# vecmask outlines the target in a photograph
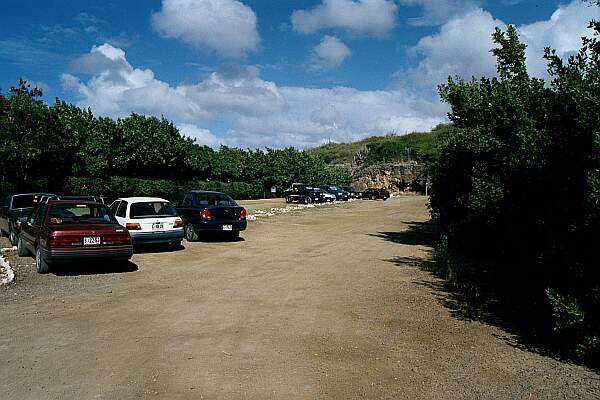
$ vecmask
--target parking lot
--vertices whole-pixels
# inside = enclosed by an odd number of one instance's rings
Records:
[[[179,250],[145,249],[126,264],[74,265],[57,269],[46,275],[36,274],[32,258],[12,258],[18,276],[13,284],[0,287],[0,399],[249,399],[384,398],[388,399],[491,398],[598,398],[600,391],[599,375],[585,368],[564,363],[521,349],[507,333],[489,325],[456,318],[447,304],[448,296],[441,281],[417,266],[431,257],[431,239],[427,234],[428,211],[425,197],[409,196],[380,201],[356,201],[301,209],[253,219],[239,241],[204,241],[187,243]],[[243,202],[250,215],[286,206],[281,199]]]

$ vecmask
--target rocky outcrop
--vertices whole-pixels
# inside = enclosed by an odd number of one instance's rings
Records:
[[[353,178],[353,186],[357,189],[363,190],[369,187],[383,188],[395,193],[404,192],[424,192],[429,170],[429,165],[425,164],[420,164],[414,161],[409,162],[391,163],[366,166],[362,165],[349,168]]]

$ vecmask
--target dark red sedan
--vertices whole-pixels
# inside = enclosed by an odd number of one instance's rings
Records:
[[[106,205],[93,202],[66,200],[53,200],[45,204],[41,204],[36,207],[27,221],[21,225],[21,230],[17,245],[19,256],[25,256],[30,253],[35,255],[37,273],[47,273],[52,263],[94,259],[108,259],[127,260],[131,258],[133,253],[132,241],[128,231],[120,226]]]

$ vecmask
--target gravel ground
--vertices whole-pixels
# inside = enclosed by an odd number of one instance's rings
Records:
[[[126,265],[98,264],[64,266],[46,275],[37,275],[32,258],[8,257],[16,273],[15,283],[0,287],[0,399],[123,399],[136,398],[175,399],[305,399],[310,398],[457,399],[596,399],[600,398],[600,374],[589,369],[555,360],[524,349],[517,340],[495,326],[454,318],[441,281],[415,265],[430,260],[430,242],[415,229],[428,219],[425,197],[409,196],[382,201],[359,201],[299,210],[255,219],[237,242],[206,242],[184,243],[185,249],[173,252],[147,248]],[[242,202],[251,211],[286,207],[280,200]],[[4,237],[0,247],[8,246]]]

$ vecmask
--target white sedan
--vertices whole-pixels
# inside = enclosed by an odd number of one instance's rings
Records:
[[[152,197],[128,197],[115,200],[110,206],[110,208],[120,225],[124,226],[129,231],[133,244],[151,244],[166,243],[176,246],[180,245],[183,238],[183,221],[178,215],[173,205],[165,199]]]

